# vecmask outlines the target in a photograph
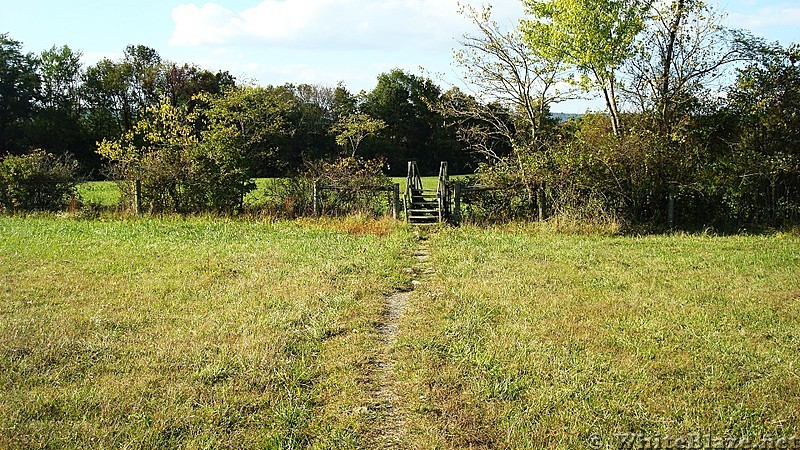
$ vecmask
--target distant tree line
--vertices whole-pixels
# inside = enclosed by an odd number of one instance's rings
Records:
[[[4,35],[0,38],[0,151],[23,154],[39,148],[56,156],[72,153],[84,168],[116,178],[138,181],[153,210],[233,210],[256,177],[296,174],[314,167],[332,167],[340,180],[348,170],[404,174],[406,161],[416,159],[424,172],[434,173],[439,161],[450,161],[453,173],[475,171],[472,183],[498,188],[465,200],[474,219],[563,218],[585,221],[610,220],[634,226],[719,227],[729,229],[794,226],[800,222],[800,45],[782,46],[721,25],[721,15],[699,0],[525,0],[527,13],[516,28],[506,29],[492,20],[491,9],[463,8],[476,30],[464,37],[454,55],[472,91],[453,88],[443,92],[433,81],[398,70],[379,75],[374,90],[353,94],[343,86],[288,85],[260,87],[238,84],[231,74],[163,61],[153,48],[129,46],[120,61],[105,60],[83,69],[79,54],[64,46],[35,55],[23,53],[21,44]],[[560,121],[549,112],[553,104],[595,94],[604,100],[605,111]],[[8,167],[21,167],[23,162],[12,160]]]
[[[433,172],[441,160],[448,160],[461,170],[468,171],[476,164],[456,138],[454,129],[446,126],[444,118],[429,105],[442,95],[440,88],[430,80],[398,70],[379,75],[376,88],[369,92],[351,93],[341,84],[334,87],[305,84],[261,87],[242,85],[228,72],[213,72],[191,64],[180,64],[163,60],[156,50],[145,46],[128,46],[119,60],[105,59],[88,67],[81,66],[81,53],[66,46],[52,48],[39,54],[25,53],[21,43],[4,34],[0,38],[0,152],[20,155],[38,148],[57,155],[72,154],[87,173],[94,177],[107,175],[103,158],[97,153],[98,143],[118,141],[134,130],[141,121],[156,119],[162,106],[166,105],[200,117],[203,109],[218,102],[239,103],[236,111],[253,117],[253,130],[263,126],[251,150],[260,154],[251,171],[255,176],[283,176],[302,169],[307,163],[347,155],[369,159],[382,157],[393,174],[403,173],[407,159],[416,159]],[[270,109],[270,114],[258,117],[259,108]],[[202,132],[204,123],[194,123],[195,132]]]

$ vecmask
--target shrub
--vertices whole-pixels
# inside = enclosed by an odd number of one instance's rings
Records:
[[[78,162],[68,156],[59,157],[41,150],[36,150],[31,153],[19,156],[7,155],[0,162],[0,205],[7,211],[21,211],[44,210],[52,211],[64,209],[76,192]]]
[[[227,128],[210,128],[199,134],[195,126],[196,115],[190,114],[183,108],[177,108],[165,103],[158,108],[150,111],[150,116],[140,122],[117,141],[104,141],[100,146],[98,152],[110,160],[110,171],[113,176],[121,180],[120,187],[126,203],[133,204],[135,180],[141,182],[140,200],[144,208],[152,212],[167,212],[190,213],[214,211],[219,212],[230,212],[240,209],[244,195],[255,187],[251,179],[251,157],[241,150],[236,136],[229,135]]]
[[[313,181],[301,176],[271,179],[265,187],[260,199],[252,205],[253,212],[260,213],[273,217],[295,218],[299,216],[311,215],[313,211],[312,202]]]
[[[311,164],[302,177],[310,181],[312,186],[315,183],[326,188],[318,192],[321,213],[328,215],[342,215],[358,213],[375,216],[383,215],[390,210],[389,193],[374,188],[387,188],[391,186],[391,179],[383,173],[383,168],[387,166],[385,160],[381,158],[367,160],[355,157],[347,157],[329,161],[323,161]]]
[[[294,177],[272,180],[266,188],[262,200],[254,206],[267,214],[288,217],[311,215],[313,211],[312,197],[315,184],[325,188],[318,190],[318,196],[320,211],[323,215],[332,216],[355,214],[363,214],[369,216],[380,216],[390,211],[389,193],[374,188],[391,186],[391,179],[382,173],[386,162],[381,159],[366,160],[354,157],[347,157],[329,161],[319,161],[312,163],[300,174]]]

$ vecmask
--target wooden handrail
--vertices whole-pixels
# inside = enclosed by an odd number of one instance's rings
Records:
[[[406,211],[406,219],[408,222],[408,210],[411,204],[413,197],[415,191],[420,192],[423,188],[420,173],[416,161],[408,161],[408,170],[406,182],[406,189],[404,197],[404,208]]]
[[[440,165],[439,178],[437,188],[437,194],[439,206],[439,222],[443,221],[449,214],[449,186],[448,163],[443,161]]]

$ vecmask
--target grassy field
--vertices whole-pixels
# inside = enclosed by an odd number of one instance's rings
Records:
[[[373,448],[381,415],[375,410],[376,360],[390,358],[398,430],[406,448],[616,448],[613,432],[683,435],[694,433],[741,437],[800,435],[800,236],[787,234],[721,237],[688,235],[638,237],[558,234],[527,226],[486,229],[467,227],[435,231],[425,242],[431,257],[398,322],[398,337],[388,350],[378,331],[386,316],[386,293],[409,288],[413,252],[420,247],[412,231],[391,222],[356,219],[259,223],[219,219],[74,220],[45,217],[0,219],[0,448]],[[602,440],[601,447],[588,446],[595,432]]]
[[[112,207],[120,204],[121,194],[120,189],[116,183],[112,181],[94,181],[92,182],[86,182],[78,185],[78,194],[83,201],[92,203],[107,207]]]
[[[614,433],[686,436],[693,433],[753,438],[800,435],[800,240],[796,235],[719,237],[693,236],[611,237],[463,228],[440,232],[431,237],[433,278],[418,289],[401,323],[403,334],[397,350],[410,446],[420,448],[585,448],[594,433],[610,448],[617,448]]]
[[[0,448],[353,448],[363,444],[370,432],[371,413],[367,408],[371,393],[370,362],[379,350],[375,325],[383,311],[384,294],[409,284],[402,268],[408,262],[409,235],[391,223],[331,222],[262,224],[202,219],[147,219],[109,222],[0,217]]]

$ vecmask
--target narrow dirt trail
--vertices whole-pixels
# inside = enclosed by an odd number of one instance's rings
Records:
[[[375,428],[372,434],[375,438],[368,448],[381,449],[397,449],[404,448],[405,425],[403,414],[398,405],[397,382],[395,375],[395,361],[392,352],[400,333],[399,324],[411,297],[413,290],[422,283],[431,272],[432,268],[428,262],[430,252],[426,237],[418,233],[418,244],[413,254],[415,261],[414,266],[406,269],[411,275],[411,291],[392,293],[386,297],[385,310],[382,320],[377,326],[381,339],[382,349],[375,364],[375,377],[376,389],[374,393],[374,403],[373,409],[376,414]]]

